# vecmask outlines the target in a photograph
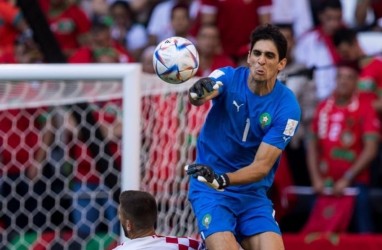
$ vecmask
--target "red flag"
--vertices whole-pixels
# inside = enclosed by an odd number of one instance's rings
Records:
[[[316,232],[334,232],[338,233],[346,231],[350,222],[353,212],[355,200],[355,196],[353,195],[336,196],[330,195],[319,195],[317,199],[313,209],[307,222],[301,232],[306,234]]]

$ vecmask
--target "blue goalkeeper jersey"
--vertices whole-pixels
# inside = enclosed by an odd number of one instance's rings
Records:
[[[219,95],[213,99],[213,104],[199,135],[197,143],[197,155],[196,162],[211,166],[219,174],[235,171],[249,165],[253,162],[260,143],[264,142],[283,150],[292,138],[297,129],[301,114],[301,110],[294,93],[278,80],[270,93],[263,96],[255,95],[248,87],[249,68],[245,67],[234,68],[226,67],[213,71],[209,77],[222,82],[223,86],[219,90]],[[231,191],[256,190],[263,187],[266,191],[272,184],[279,160],[277,160],[268,175],[260,181],[253,183],[227,187]],[[191,189],[206,189],[205,184],[192,180]]]

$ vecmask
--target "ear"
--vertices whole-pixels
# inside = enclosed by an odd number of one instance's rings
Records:
[[[131,231],[133,229],[133,225],[131,221],[128,219],[126,220],[125,221],[125,227],[127,231]]]
[[[278,63],[278,71],[280,71],[285,68],[286,64],[287,64],[287,60],[288,59],[284,58]]]
[[[251,51],[248,51],[247,59],[247,63],[250,64],[250,59]]]

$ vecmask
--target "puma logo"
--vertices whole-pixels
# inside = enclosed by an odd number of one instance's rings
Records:
[[[285,143],[290,139],[290,137],[284,136],[283,135],[283,139]]]
[[[234,105],[235,105],[237,109],[237,112],[241,111],[240,110],[240,108],[243,104],[244,106],[244,103],[239,105],[238,103],[237,105],[237,103],[234,99],[233,104]]]

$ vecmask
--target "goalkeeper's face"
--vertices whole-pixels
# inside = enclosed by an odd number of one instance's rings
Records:
[[[285,67],[286,63],[286,59],[279,60],[279,56],[278,51],[273,41],[269,40],[258,40],[254,45],[248,56],[247,61],[249,65],[251,77],[257,82],[274,82],[279,71]]]

